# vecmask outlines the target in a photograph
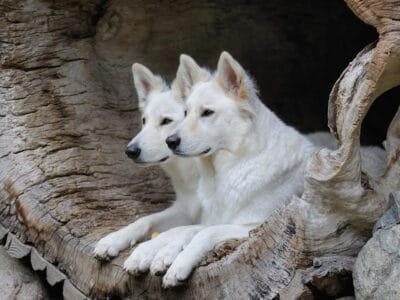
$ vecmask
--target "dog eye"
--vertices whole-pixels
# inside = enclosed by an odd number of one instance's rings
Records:
[[[144,118],[142,118],[142,124],[145,125],[146,121],[146,119]]]
[[[160,124],[161,126],[166,125],[172,122],[172,120],[168,118],[164,118],[161,122]]]
[[[188,116],[187,115],[187,110],[185,110],[184,113],[184,117]]]
[[[206,117],[211,115],[215,112],[214,111],[209,109],[206,109],[202,112],[201,117]]]

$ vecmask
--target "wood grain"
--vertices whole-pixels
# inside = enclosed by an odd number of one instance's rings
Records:
[[[90,299],[82,293],[76,286],[72,284],[65,274],[64,274],[59,270],[51,263],[42,257],[35,248],[24,244],[17,239],[15,235],[7,231],[4,227],[0,225],[0,232],[6,232],[6,240],[4,240],[5,248],[8,254],[13,257],[21,259],[26,257],[30,255],[30,261],[32,269],[36,271],[46,271],[46,279],[49,284],[53,286],[58,283],[62,283],[62,290],[64,298],[68,300],[83,299]]]
[[[31,249],[31,247],[24,244],[19,241],[16,237],[11,235],[7,235],[7,239],[5,244],[5,248],[7,252],[11,257],[20,259],[25,257],[30,253]]]
[[[158,299],[266,299],[310,296],[316,290],[327,295],[340,295],[346,285],[339,280],[335,291],[325,290],[327,274],[351,273],[351,262],[369,237],[372,225],[386,209],[387,193],[399,189],[399,113],[389,128],[386,146],[389,164],[383,178],[374,178],[361,171],[360,140],[361,125],[370,107],[381,93],[400,84],[399,0],[345,1],[358,17],[378,30],[380,40],[361,51],[343,72],[332,90],[329,102],[329,125],[339,139],[340,147],[334,151],[322,150],[310,159],[305,193],[301,199],[292,199],[287,206],[276,212],[233,251],[216,250],[217,256],[194,271],[186,286],[166,291],[161,288],[160,279],[146,275],[136,278],[123,273],[122,265],[128,251],[106,264],[94,259],[92,252],[94,244],[100,237],[129,223],[141,216],[164,209],[174,196],[168,180],[158,168],[138,168],[124,156],[123,149],[138,127],[138,111],[131,84],[130,63],[139,61],[172,78],[175,69],[170,62],[188,49],[199,52],[200,61],[216,64],[211,61],[225,47],[235,49],[243,57],[249,57],[241,45],[260,49],[259,56],[269,62],[262,49],[271,48],[278,57],[280,52],[267,37],[273,36],[291,49],[274,25],[283,16],[270,14],[268,19],[264,15],[280,5],[257,1],[251,6],[245,1],[236,3],[235,9],[226,10],[226,5],[204,0],[197,3],[185,2],[180,6],[169,0],[158,7],[154,2],[138,1],[15,1],[5,0],[0,2],[0,133],[0,240],[5,243],[10,254],[17,258],[29,257],[34,270],[45,271],[50,285],[62,284],[65,299],[111,296]],[[167,36],[165,28],[170,28],[172,20],[184,25],[176,48],[166,53],[165,48],[176,35]],[[308,16],[308,9],[295,5],[281,15],[300,13],[304,19]],[[209,35],[221,38],[221,45],[205,45]],[[170,14],[156,22],[149,12],[163,14],[170,10]],[[335,258],[321,260],[321,266],[315,271],[314,258]],[[197,15],[206,18],[205,27],[199,25]],[[193,31],[202,38],[196,44]],[[208,14],[211,7],[216,14]]]

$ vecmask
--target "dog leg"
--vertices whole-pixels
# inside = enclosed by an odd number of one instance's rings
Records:
[[[117,256],[119,252],[140,241],[149,237],[153,231],[161,232],[176,226],[189,224],[193,221],[186,214],[179,204],[176,201],[173,206],[163,211],[143,217],[131,224],[117,231],[110,234],[99,240],[94,250],[95,257],[99,259],[108,259]]]
[[[124,263],[124,269],[134,275],[138,275],[149,270],[150,266],[154,260],[156,256],[160,257],[159,255],[160,251],[166,253],[163,250],[171,244],[176,245],[179,249],[178,254],[182,249],[182,247],[186,246],[194,235],[205,226],[199,225],[189,225],[187,226],[182,226],[173,228],[160,234],[153,239],[140,244],[134,249],[132,253]]]
[[[182,228],[182,230],[178,233],[173,232],[173,237],[171,242],[170,242],[158,251],[150,267],[150,271],[152,275],[160,276],[164,274],[175,259],[178,255],[190,242],[195,235],[201,230],[206,227],[203,225],[193,225],[189,226],[185,226],[174,228],[166,232],[174,231],[175,229]]]
[[[248,231],[257,225],[253,224],[251,225],[218,225],[205,228],[196,235],[189,244],[177,257],[172,264],[163,278],[163,287],[167,288],[179,285],[183,281],[187,279],[192,271],[208,253],[210,251],[215,247],[215,245],[225,240],[237,238],[242,238],[248,236]]]

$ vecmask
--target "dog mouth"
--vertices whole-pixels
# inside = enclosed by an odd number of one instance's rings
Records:
[[[164,161],[168,160],[169,156],[167,156],[159,160],[159,162],[166,162]]]
[[[210,147],[205,150],[199,153],[194,153],[196,154],[191,153],[187,153],[183,152],[178,149],[174,150],[174,154],[182,157],[195,157],[204,155],[210,152],[211,151],[211,147]]]
[[[133,160],[136,164],[143,165],[156,165],[164,162],[168,160],[169,158],[169,156],[166,156],[158,160],[152,161],[145,161],[138,159],[133,159]]]
[[[210,152],[211,151],[211,147],[208,148],[201,153],[202,154],[206,154]]]

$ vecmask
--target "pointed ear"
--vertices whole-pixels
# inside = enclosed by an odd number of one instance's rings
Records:
[[[193,85],[200,81],[205,80],[210,76],[209,72],[199,66],[194,60],[194,59],[187,55],[181,53],[180,58],[180,63],[177,72],[176,78],[172,86],[172,88],[176,95],[180,99],[185,99],[189,94]]]
[[[139,106],[141,109],[144,107],[147,97],[150,92],[158,90],[161,91],[163,90],[164,84],[161,78],[155,75],[147,68],[143,65],[135,62],[132,66],[132,71],[134,80],[134,84],[138,95]]]
[[[216,80],[225,91],[231,94],[239,99],[245,99],[249,98],[251,92],[252,87],[252,83],[250,79],[243,68],[228,52],[225,51],[221,53],[218,63],[217,71],[216,76]]]

